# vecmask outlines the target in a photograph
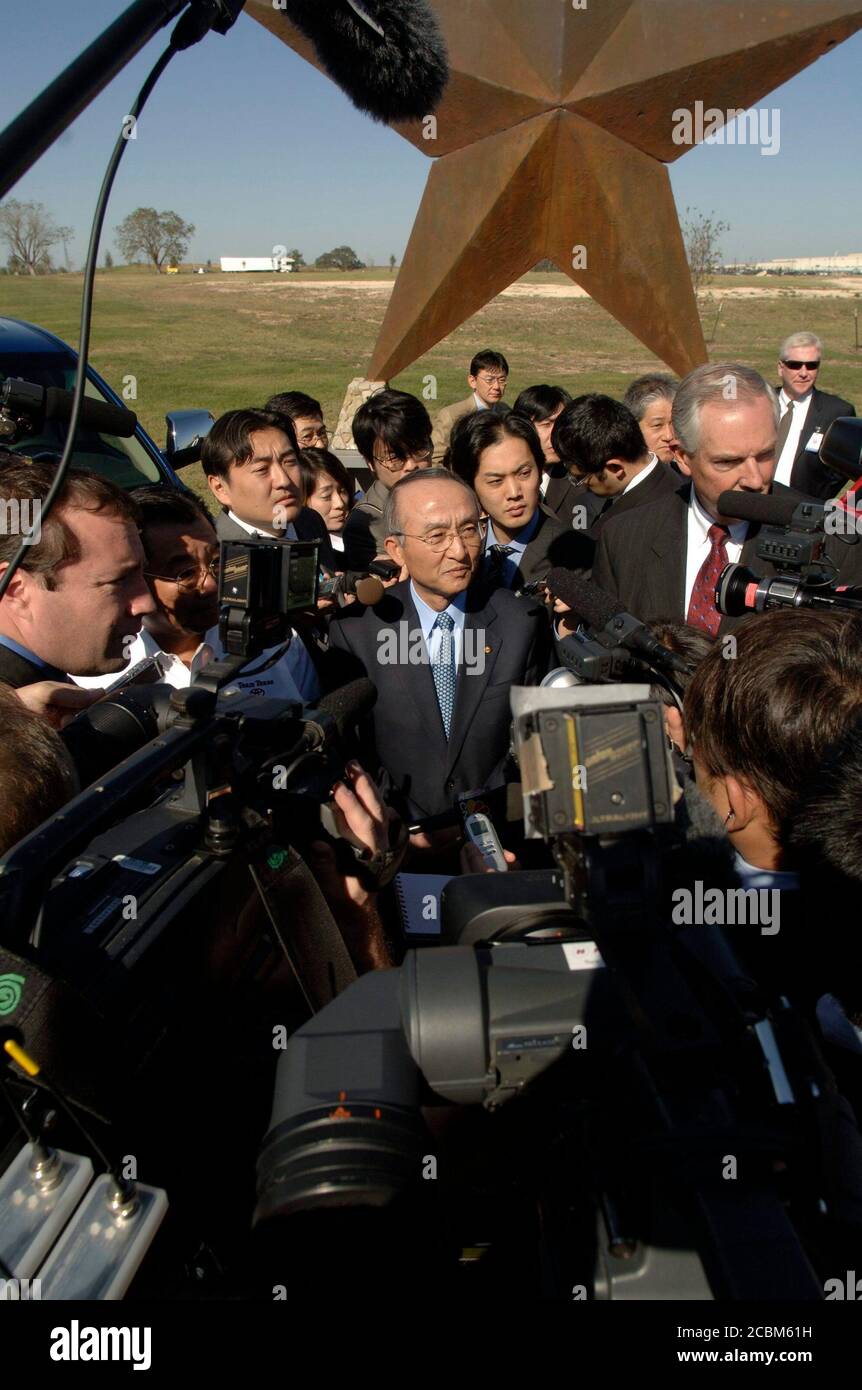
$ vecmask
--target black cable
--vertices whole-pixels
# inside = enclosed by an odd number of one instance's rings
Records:
[[[39,525],[43,525],[63,484],[73,450],[86,381],[95,273],[100,238],[109,195],[129,138],[121,131],[112,153],[97,200],[84,270],[78,360],[66,440],[54,479],[40,510]],[[160,56],[143,84],[129,114],[136,121],[159,78],[177,50],[170,44]],[[0,581],[0,599],[4,594],[28,550],[30,533],[26,534]],[[127,127],[128,117],[123,124]]]

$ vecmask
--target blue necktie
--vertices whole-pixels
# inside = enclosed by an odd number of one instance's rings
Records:
[[[445,734],[448,741],[454,704],[456,677],[455,643],[453,634],[454,620],[448,613],[444,612],[438,615],[431,630],[430,657],[433,678]]]

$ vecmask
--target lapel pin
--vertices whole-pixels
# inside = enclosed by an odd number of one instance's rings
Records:
[[[492,652],[492,648],[490,645],[486,645],[484,649],[485,653],[485,654],[489,654]]]

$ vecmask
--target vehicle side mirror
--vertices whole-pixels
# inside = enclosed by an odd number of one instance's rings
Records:
[[[203,409],[184,409],[170,412],[166,414],[167,430],[165,454],[172,467],[177,470],[200,460],[202,442],[211,429],[214,419],[212,413]]]

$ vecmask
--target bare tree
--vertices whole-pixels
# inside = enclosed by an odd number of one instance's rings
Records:
[[[393,273],[396,265],[396,258],[394,254],[390,254],[389,258],[389,262],[390,272]]]
[[[695,296],[699,297],[709,278],[717,269],[721,262],[720,237],[730,229],[727,223],[715,217],[715,213],[705,214],[696,209],[686,208],[682,229]]]
[[[116,229],[115,240],[122,254],[129,264],[142,257],[152,263],[160,274],[165,262],[177,264],[182,260],[195,230],[194,225],[187,223],[173,211],[158,212],[151,208],[138,208],[127,216]]]
[[[0,207],[0,236],[8,244],[10,269],[26,272],[33,276],[50,271],[52,267],[50,248],[58,242],[63,242],[72,236],[72,228],[56,225],[52,216],[41,203],[20,201],[11,199]]]

